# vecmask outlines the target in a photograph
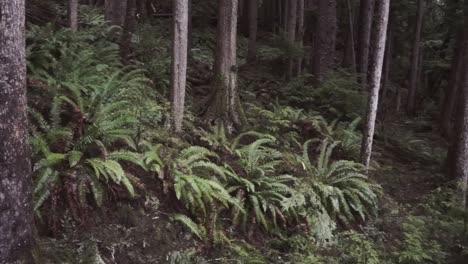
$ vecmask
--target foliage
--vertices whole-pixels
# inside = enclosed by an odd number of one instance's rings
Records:
[[[373,242],[365,237],[363,234],[358,233],[354,231],[350,231],[342,234],[343,240],[342,238],[340,248],[343,253],[340,263],[359,264],[380,264],[381,262],[377,249]]]
[[[310,140],[303,144],[303,155],[297,157],[298,166],[302,167],[304,173],[304,177],[300,178],[298,187],[300,194],[284,204],[288,208],[295,205],[301,205],[315,208],[321,212],[326,213],[334,219],[336,218],[345,223],[356,220],[356,216],[360,219],[365,220],[367,216],[376,214],[377,210],[377,201],[380,188],[379,186],[369,181],[367,176],[363,172],[365,167],[361,164],[345,160],[331,161],[331,157],[338,142],[330,143],[326,138],[321,144],[319,154],[315,163],[313,163],[309,156],[309,147],[314,141]]]
[[[291,175],[278,175],[279,166],[282,162],[282,156],[280,152],[268,146],[274,143],[274,138],[267,138],[263,137],[247,145],[234,145],[233,150],[236,155],[239,159],[239,164],[241,168],[229,184],[228,190],[238,199],[245,209],[245,213],[241,212],[238,208],[234,208],[232,218],[235,225],[240,223],[245,231],[248,225],[255,224],[261,225],[266,231],[270,231],[272,227],[277,227],[278,221],[287,222],[288,214],[292,212],[293,208],[289,211],[283,211],[281,205],[284,199],[292,195],[293,189],[289,186],[296,180]]]
[[[429,234],[424,219],[416,217],[409,217],[407,221],[403,225],[403,238],[402,251],[398,253],[398,262],[404,264],[433,263],[444,263],[444,253],[443,253],[440,245],[436,241],[431,241],[428,237]]]
[[[217,206],[218,203],[225,207],[233,206],[243,212],[243,209],[237,200],[233,198],[225,188],[221,181],[226,179],[226,174],[230,172],[225,168],[218,165],[210,161],[209,157],[218,157],[215,153],[205,148],[196,146],[192,146],[181,151],[172,164],[170,170],[174,177],[174,190],[177,198],[183,202],[186,207],[196,214],[200,212],[203,218],[208,217],[208,212]]]

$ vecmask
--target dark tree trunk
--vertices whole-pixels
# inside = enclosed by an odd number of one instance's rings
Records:
[[[127,2],[129,0],[105,0],[105,17],[107,21],[109,21],[111,25],[123,26],[126,18]]]
[[[350,72],[355,73],[356,71],[356,55],[355,51],[356,51],[355,43],[354,22],[353,7],[350,0],[346,0],[347,20],[348,28],[346,45],[345,49],[344,62],[344,67],[349,68]]]
[[[288,16],[287,22],[288,20],[287,31],[287,37],[288,45],[293,48],[296,44],[295,42],[296,40],[297,15],[297,1],[299,0],[289,0],[288,11],[289,12],[287,18]],[[293,54],[289,54],[288,69],[287,68],[286,79],[290,80],[293,76],[294,63]]]
[[[177,133],[182,132],[182,124],[183,120],[185,99],[186,77],[187,66],[188,20],[189,5],[187,0],[176,0],[174,3],[173,32],[172,45],[172,69],[171,82],[172,112],[173,130]]]
[[[70,28],[74,30],[78,29],[78,0],[68,0],[68,23]]]
[[[374,11],[374,0],[361,0],[360,8],[359,25],[358,50],[357,54],[358,68],[358,72],[360,76],[360,81],[364,90],[367,90],[367,83],[369,67],[369,63],[370,43],[372,28],[372,23]]]
[[[407,111],[409,115],[414,115],[415,113],[416,94],[418,86],[419,80],[418,76],[420,55],[420,50],[421,34],[422,30],[425,0],[418,0],[417,19],[415,27],[415,38],[413,43],[411,61],[411,65],[409,78],[409,86],[407,107]]]
[[[305,27],[304,29],[305,4],[305,0],[298,0],[298,8],[297,13],[298,11],[297,20],[297,42],[299,46],[299,48],[303,48],[304,37]],[[299,77],[302,73],[303,56],[302,56],[298,58],[296,72]]]
[[[383,0],[378,1],[377,8],[378,20],[376,24],[377,27],[377,31],[373,62],[370,68],[369,93],[368,98],[368,104],[366,114],[366,120],[361,149],[361,162],[369,168],[371,157],[373,140],[378,106],[382,72],[385,50],[387,31],[389,14],[390,4],[390,0]]]
[[[243,115],[239,99],[237,83],[237,18],[238,0],[220,0],[219,3],[217,32],[217,44],[215,58],[215,80],[213,86],[213,93],[207,110],[206,117],[209,121],[221,121],[231,132],[234,127],[239,127],[243,125],[244,121]]]
[[[132,36],[136,27],[136,0],[127,0],[127,7],[125,19],[122,36],[120,47],[120,51],[122,60],[124,64],[128,64],[130,62],[133,51],[131,40],[132,40]]]
[[[442,132],[445,137],[451,138],[453,134],[452,118],[454,114],[456,99],[459,98],[460,84],[460,80],[463,76],[463,58],[464,54],[463,45],[463,32],[460,32],[457,38],[456,42],[452,60],[450,76],[444,100],[442,113],[441,118]]]
[[[256,0],[250,0],[249,3],[249,41],[248,48],[247,61],[252,62],[256,60],[256,46],[257,40],[258,18],[258,1]]]
[[[31,252],[32,237],[31,232],[33,220],[30,152],[28,140],[28,129],[26,85],[25,30],[25,0],[9,0],[0,2],[0,263],[17,263],[26,264],[33,263]]]
[[[387,40],[385,52],[383,71],[382,82],[381,102],[383,103],[386,98],[387,98],[388,88],[390,81],[390,71],[392,63],[393,55],[393,27],[392,18],[390,18],[389,26],[388,27]]]
[[[147,1],[148,0],[137,0],[138,8],[138,13],[140,21],[144,21],[148,18]]]
[[[468,170],[468,18],[465,18],[465,27],[464,29],[465,33],[463,48],[463,56],[461,60],[463,61],[463,68],[461,82],[461,86],[462,92],[460,110],[457,117],[457,135],[455,138],[452,157],[454,157],[453,167],[450,171],[453,173],[452,177],[461,181],[462,193],[462,202],[464,207],[466,206],[467,198]]]
[[[314,47],[314,56],[312,69],[312,73],[316,79],[318,85],[326,75],[328,75],[333,68],[335,56],[335,47],[337,27],[336,6],[336,0],[318,0],[318,18],[315,36]]]

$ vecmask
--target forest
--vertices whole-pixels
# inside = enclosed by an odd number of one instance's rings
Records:
[[[147,263],[192,264],[468,264],[468,0],[0,0],[0,264],[142,264]]]

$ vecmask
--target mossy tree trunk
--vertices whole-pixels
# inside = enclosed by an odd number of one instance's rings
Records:
[[[1,0],[0,5],[0,263],[32,263],[31,248],[32,239],[31,232],[33,221],[30,151],[28,140],[28,128],[26,86],[25,23],[25,0]]]
[[[215,58],[215,76],[212,88],[212,97],[209,102],[208,109],[206,113],[206,118],[210,121],[222,121],[226,127],[232,130],[233,127],[239,127],[243,125],[243,115],[238,93],[237,78],[237,24],[238,0],[219,0],[217,36],[217,44]]]

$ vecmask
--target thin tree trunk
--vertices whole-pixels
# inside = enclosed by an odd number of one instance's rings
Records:
[[[237,80],[237,17],[238,0],[219,0],[218,22],[217,33],[217,44],[215,58],[215,81],[213,87],[214,91],[205,117],[209,120],[221,121],[228,129],[232,131],[234,127],[241,127],[244,121],[238,93]]]
[[[385,52],[383,71],[382,82],[382,91],[381,95],[382,97],[380,101],[382,104],[387,97],[388,89],[388,88],[390,80],[390,71],[392,63],[393,56],[392,51],[393,53],[393,23],[390,21],[389,23],[387,36],[387,40]]]
[[[125,21],[122,36],[120,47],[120,51],[122,60],[127,65],[130,61],[132,53],[132,46],[131,39],[132,41],[132,36],[136,27],[136,0],[127,0],[126,13]]]
[[[315,52],[312,69],[312,73],[316,79],[317,85],[323,80],[325,76],[329,74],[333,67],[335,55],[335,47],[337,27],[336,6],[336,0],[318,0],[318,15],[317,28],[318,32],[315,33],[314,50]]]
[[[297,41],[299,48],[303,49],[304,36],[304,32],[305,32],[304,28],[304,24],[305,0],[298,0],[298,8],[297,13],[298,11],[297,20]],[[297,68],[296,72],[299,77],[302,73],[302,68],[303,56],[302,56],[298,58],[297,64]]]
[[[453,55],[450,76],[444,100],[442,113],[441,118],[442,132],[445,137],[451,138],[453,134],[452,118],[454,114],[456,99],[460,96],[458,96],[460,88],[460,80],[463,76],[462,77],[463,65],[463,59],[464,54],[463,45],[463,32],[459,32],[455,45],[455,49]]]
[[[374,11],[375,0],[361,0],[360,8],[359,25],[359,32],[358,57],[358,72],[360,76],[360,81],[364,90],[367,90],[367,86],[369,67],[369,63],[370,43],[372,28],[372,23]]]
[[[369,90],[368,103],[366,115],[366,121],[361,150],[361,162],[367,167],[369,167],[371,158],[372,148],[378,104],[379,100],[379,88],[380,90],[382,72],[385,50],[390,4],[390,0],[383,0],[378,2],[377,9],[378,14],[376,26],[377,26],[376,46],[374,54],[373,64],[370,69],[370,75]]]
[[[252,62],[256,60],[256,46],[257,40],[258,18],[258,0],[250,0],[249,3],[249,41],[248,48],[247,61]]]
[[[187,66],[188,24],[189,0],[176,0],[174,4],[173,31],[172,46],[172,69],[171,80],[172,114],[173,128],[176,133],[182,132],[182,126],[184,111],[185,98],[186,78]]]
[[[290,45],[292,51],[294,49],[296,38],[297,16],[297,4],[298,0],[289,0],[288,10],[288,14],[287,37],[288,45]],[[286,80],[290,80],[293,76],[294,63],[293,54],[289,54],[288,69],[287,73],[286,74]]]
[[[77,30],[78,28],[78,0],[68,0],[68,23],[70,28],[74,30]]]
[[[425,0],[418,0],[417,19],[415,31],[415,38],[413,43],[412,52],[410,73],[409,88],[408,95],[407,110],[408,114],[413,115],[415,114],[415,109],[416,95],[418,84],[418,77],[420,53],[420,48],[421,36],[423,20]]]
[[[32,237],[31,232],[33,221],[30,151],[28,140],[28,128],[26,86],[25,23],[25,0],[9,0],[0,2],[0,263],[11,263],[26,264],[33,263],[31,252]]]
[[[137,0],[138,2],[138,8],[139,18],[141,21],[145,21],[148,17],[147,2],[147,0]]]
[[[348,24],[347,43],[345,49],[344,62],[344,66],[350,69],[351,72],[354,73],[356,72],[356,56],[355,49],[356,51],[355,43],[354,22],[353,7],[351,4],[350,0],[346,0],[346,8],[347,12]]]

